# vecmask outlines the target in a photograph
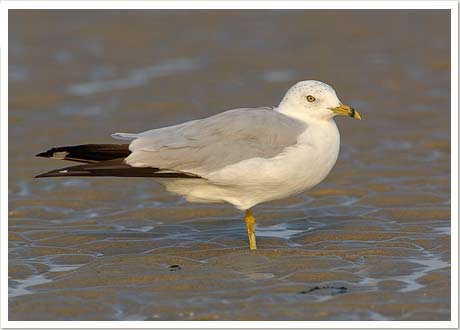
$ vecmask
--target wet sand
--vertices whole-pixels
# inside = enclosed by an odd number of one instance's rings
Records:
[[[345,11],[193,12],[71,12],[35,13],[28,11],[10,16],[9,123],[9,320],[450,320],[450,49],[449,20],[447,11]],[[287,199],[259,205],[254,210],[257,222],[258,251],[248,251],[243,215],[228,205],[190,204],[164,190],[151,179],[86,178],[33,180],[33,175],[68,164],[53,160],[32,157],[52,145],[111,141],[110,134],[119,131],[136,132],[199,118],[240,106],[276,105],[292,83],[304,79],[320,79],[334,86],[341,100],[359,109],[364,119],[360,122],[338,117],[342,146],[338,162],[329,177],[315,189]]]

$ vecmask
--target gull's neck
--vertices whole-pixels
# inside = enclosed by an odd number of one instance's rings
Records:
[[[274,110],[287,116],[298,120],[308,124],[322,124],[331,123],[331,122],[335,123],[332,117],[330,118],[315,118],[310,116],[306,113],[304,109],[282,102],[278,107],[274,109]]]

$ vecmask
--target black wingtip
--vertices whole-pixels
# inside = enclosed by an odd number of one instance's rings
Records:
[[[62,177],[69,176],[69,173],[64,173],[59,170],[54,170],[52,171],[43,173],[35,176],[34,178],[41,178],[58,177]],[[76,172],[75,174],[80,174]]]
[[[38,157],[49,158],[53,156],[53,149],[49,149],[51,150],[48,150],[44,152],[39,153],[34,156]]]
[[[35,176],[33,177],[35,178],[40,178],[49,177],[50,172],[47,172],[39,174]]]

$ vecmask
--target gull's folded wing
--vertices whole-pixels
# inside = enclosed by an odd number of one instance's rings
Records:
[[[156,129],[137,134],[125,133],[115,133],[113,137],[126,140],[134,140],[129,144],[91,144],[53,148],[36,156],[81,162],[87,164],[57,169],[36,177],[103,176],[131,177],[184,178],[206,178],[207,174],[244,160],[255,158],[272,158],[283,152],[284,149],[297,143],[297,138],[306,128],[306,124],[268,108],[248,108],[231,110],[200,120],[196,120],[173,126]]]
[[[131,153],[124,161],[134,167],[149,167],[160,168],[189,173],[204,177],[209,173],[244,160],[258,157],[265,158],[271,158],[281,153],[284,149],[297,143],[297,138],[306,128],[306,124],[268,108],[247,108],[231,110],[200,120],[196,120],[178,125],[152,130],[137,134],[117,133],[112,137],[127,139],[134,139],[129,146]]]

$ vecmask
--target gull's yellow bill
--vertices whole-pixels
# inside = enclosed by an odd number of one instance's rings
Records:
[[[333,108],[330,109],[335,113],[335,114],[344,116],[348,116],[356,119],[361,120],[361,116],[358,111],[353,108],[349,106],[344,104],[340,104],[340,106]]]

